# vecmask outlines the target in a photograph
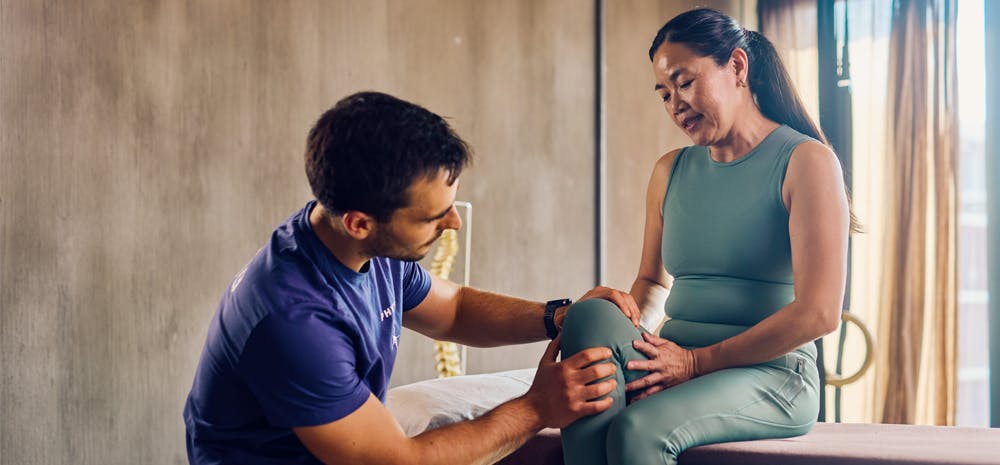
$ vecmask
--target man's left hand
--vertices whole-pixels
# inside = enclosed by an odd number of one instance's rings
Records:
[[[619,290],[603,286],[597,286],[586,293],[576,301],[578,302],[589,299],[596,298],[607,300],[615,304],[637,329],[640,325],[641,313],[635,300],[630,294]],[[557,327],[561,329],[563,320],[569,306],[558,308],[554,316],[554,321]]]

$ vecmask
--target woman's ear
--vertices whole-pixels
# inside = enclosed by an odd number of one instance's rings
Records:
[[[744,49],[737,47],[732,51],[730,62],[730,70],[734,73],[735,81],[739,87],[748,87],[749,62],[747,53]]]

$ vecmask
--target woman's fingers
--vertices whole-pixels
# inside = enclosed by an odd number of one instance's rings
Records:
[[[633,343],[633,347],[651,359],[656,359],[660,354],[658,347],[645,341],[635,340]]]
[[[644,340],[654,345],[659,346],[667,343],[671,341],[659,337],[648,332],[643,332],[643,336]]]
[[[632,402],[635,402],[650,396],[665,389],[660,385],[655,385],[646,389],[646,390],[632,398]]]
[[[659,373],[653,372],[646,376],[635,380],[626,385],[625,390],[629,392],[650,387],[659,383],[663,380],[663,375]]]

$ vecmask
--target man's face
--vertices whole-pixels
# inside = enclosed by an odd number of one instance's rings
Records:
[[[365,253],[370,256],[378,256],[410,261],[420,260],[428,253],[432,245],[445,229],[459,229],[462,221],[454,207],[455,199],[459,182],[457,180],[449,187],[447,170],[440,170],[433,178],[421,177],[408,188],[409,205],[395,211],[387,223],[378,223],[377,228],[367,242]]]

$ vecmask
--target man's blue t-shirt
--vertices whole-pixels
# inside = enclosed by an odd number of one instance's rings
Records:
[[[417,306],[429,293],[430,277],[417,263],[384,258],[372,258],[359,273],[341,264],[318,239],[308,222],[314,200],[277,227],[267,244],[235,278],[226,291],[209,326],[207,339],[184,411],[189,462],[199,465],[319,464],[292,432],[291,427],[325,424],[343,418],[361,406],[372,393],[384,402],[398,347],[403,312]]]

